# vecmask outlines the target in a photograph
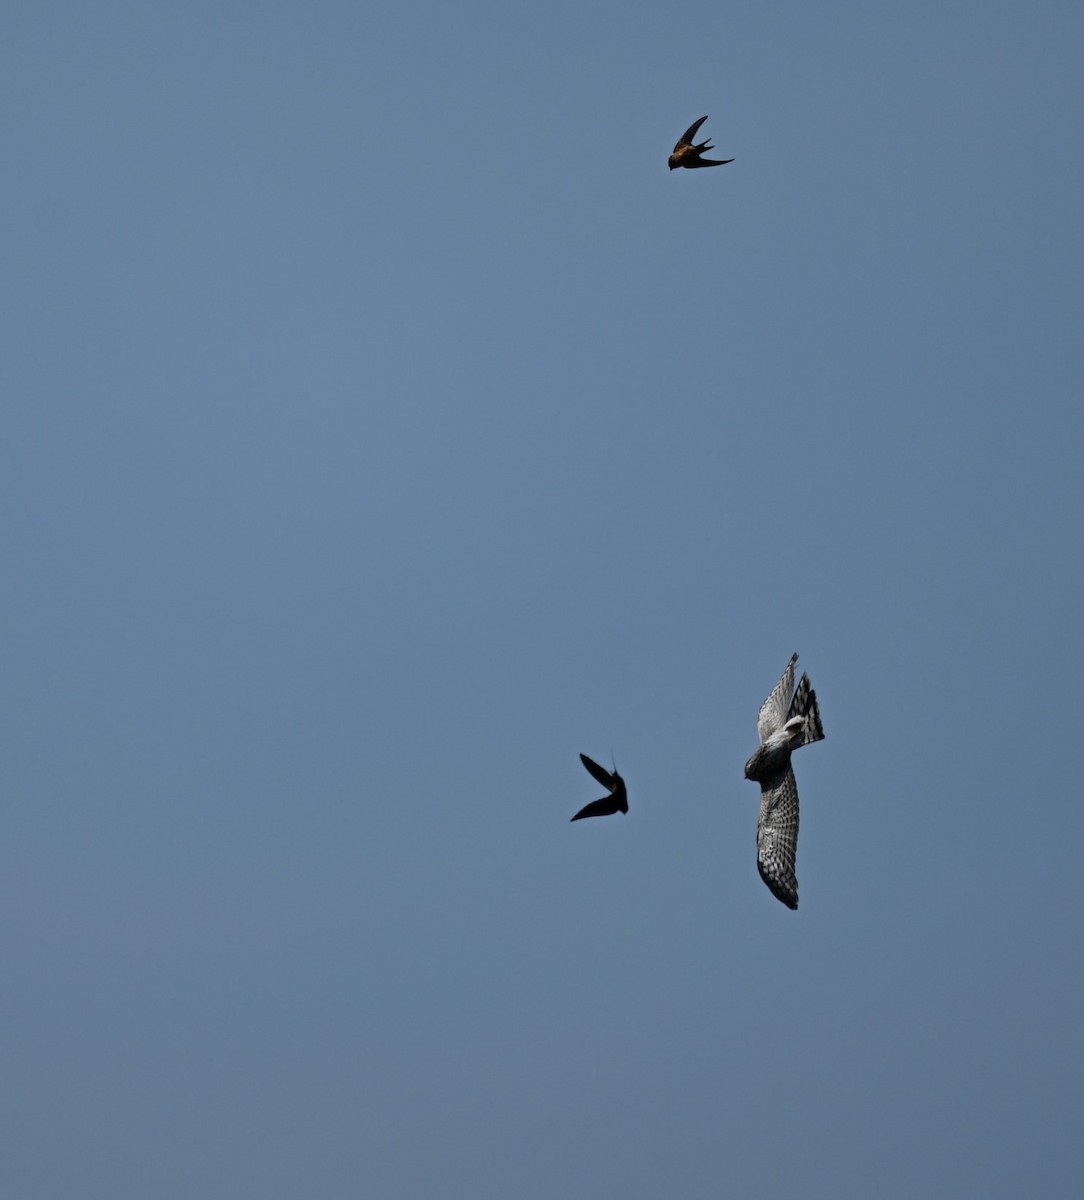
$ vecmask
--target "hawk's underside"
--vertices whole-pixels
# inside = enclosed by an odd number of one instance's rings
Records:
[[[746,764],[745,777],[760,783],[762,792],[757,828],[758,872],[773,894],[792,910],[798,908],[798,885],[795,868],[799,825],[799,806],[797,786],[790,759],[794,749],[824,738],[817,699],[807,674],[803,674],[795,690],[794,675],[798,655],[794,654],[779,682],[762,705],[756,724],[761,746]]]

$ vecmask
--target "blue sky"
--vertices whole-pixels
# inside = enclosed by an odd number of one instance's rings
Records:
[[[1080,1182],[1084,976],[1074,882],[1083,834],[1075,705],[1082,665],[1081,12],[1077,4],[395,4],[70,5],[10,4],[0,22],[3,154],[3,636],[5,801],[0,851],[3,1194],[37,1198],[596,1197],[1068,1195]],[[827,737],[796,760],[803,809],[797,914],[776,903],[755,872],[756,787],[742,779],[759,705],[795,649],[818,691]],[[617,763],[630,786],[628,816],[568,824],[598,791],[579,752]],[[669,173],[665,161],[679,134],[702,113],[726,169]]]

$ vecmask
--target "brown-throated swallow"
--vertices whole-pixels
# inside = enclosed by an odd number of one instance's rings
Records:
[[[708,139],[701,143],[694,145],[692,140],[703,123],[707,118],[706,114],[691,125],[678,141],[669,159],[669,169],[673,171],[676,167],[696,168],[727,164],[735,160],[709,160],[701,157],[705,151],[715,150]]]
[[[580,757],[584,766],[597,781],[606,788],[610,794],[587,805],[578,812],[570,821],[575,821],[585,818],[611,815],[618,812],[628,813],[628,806],[625,782],[617,772],[616,765],[612,774],[587,756],[581,753]]]

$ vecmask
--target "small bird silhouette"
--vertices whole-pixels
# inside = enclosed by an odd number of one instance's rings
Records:
[[[692,140],[703,123],[707,118],[706,114],[691,125],[678,141],[668,161],[670,170],[680,167],[687,168],[696,168],[727,164],[735,160],[710,160],[700,157],[706,151],[714,150],[709,139],[694,146]]]
[[[606,788],[610,794],[586,805],[570,821],[628,812],[627,796],[625,782],[615,769],[612,774],[587,756],[581,753],[580,757],[584,766],[596,780]]]

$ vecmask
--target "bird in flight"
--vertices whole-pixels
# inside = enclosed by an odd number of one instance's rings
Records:
[[[706,114],[691,125],[678,141],[668,161],[670,170],[680,167],[687,168],[696,168],[727,164],[735,160],[710,160],[701,157],[705,151],[715,150],[708,139],[701,143],[694,145],[692,141],[703,122],[707,120]]]
[[[625,782],[615,769],[612,774],[587,756],[581,753],[580,757],[583,764],[597,782],[606,788],[610,794],[588,804],[572,817],[571,821],[628,812],[627,796]]]
[[[795,653],[778,683],[761,707],[757,722],[760,747],[745,765],[745,777],[761,784],[761,800],[757,828],[758,871],[774,896],[791,909],[798,908],[798,886],[795,868],[799,823],[799,804],[796,782],[791,765],[792,752],[802,746],[824,738],[818,703],[807,674],[803,673],[796,690],[794,684],[795,665],[799,656]]]

